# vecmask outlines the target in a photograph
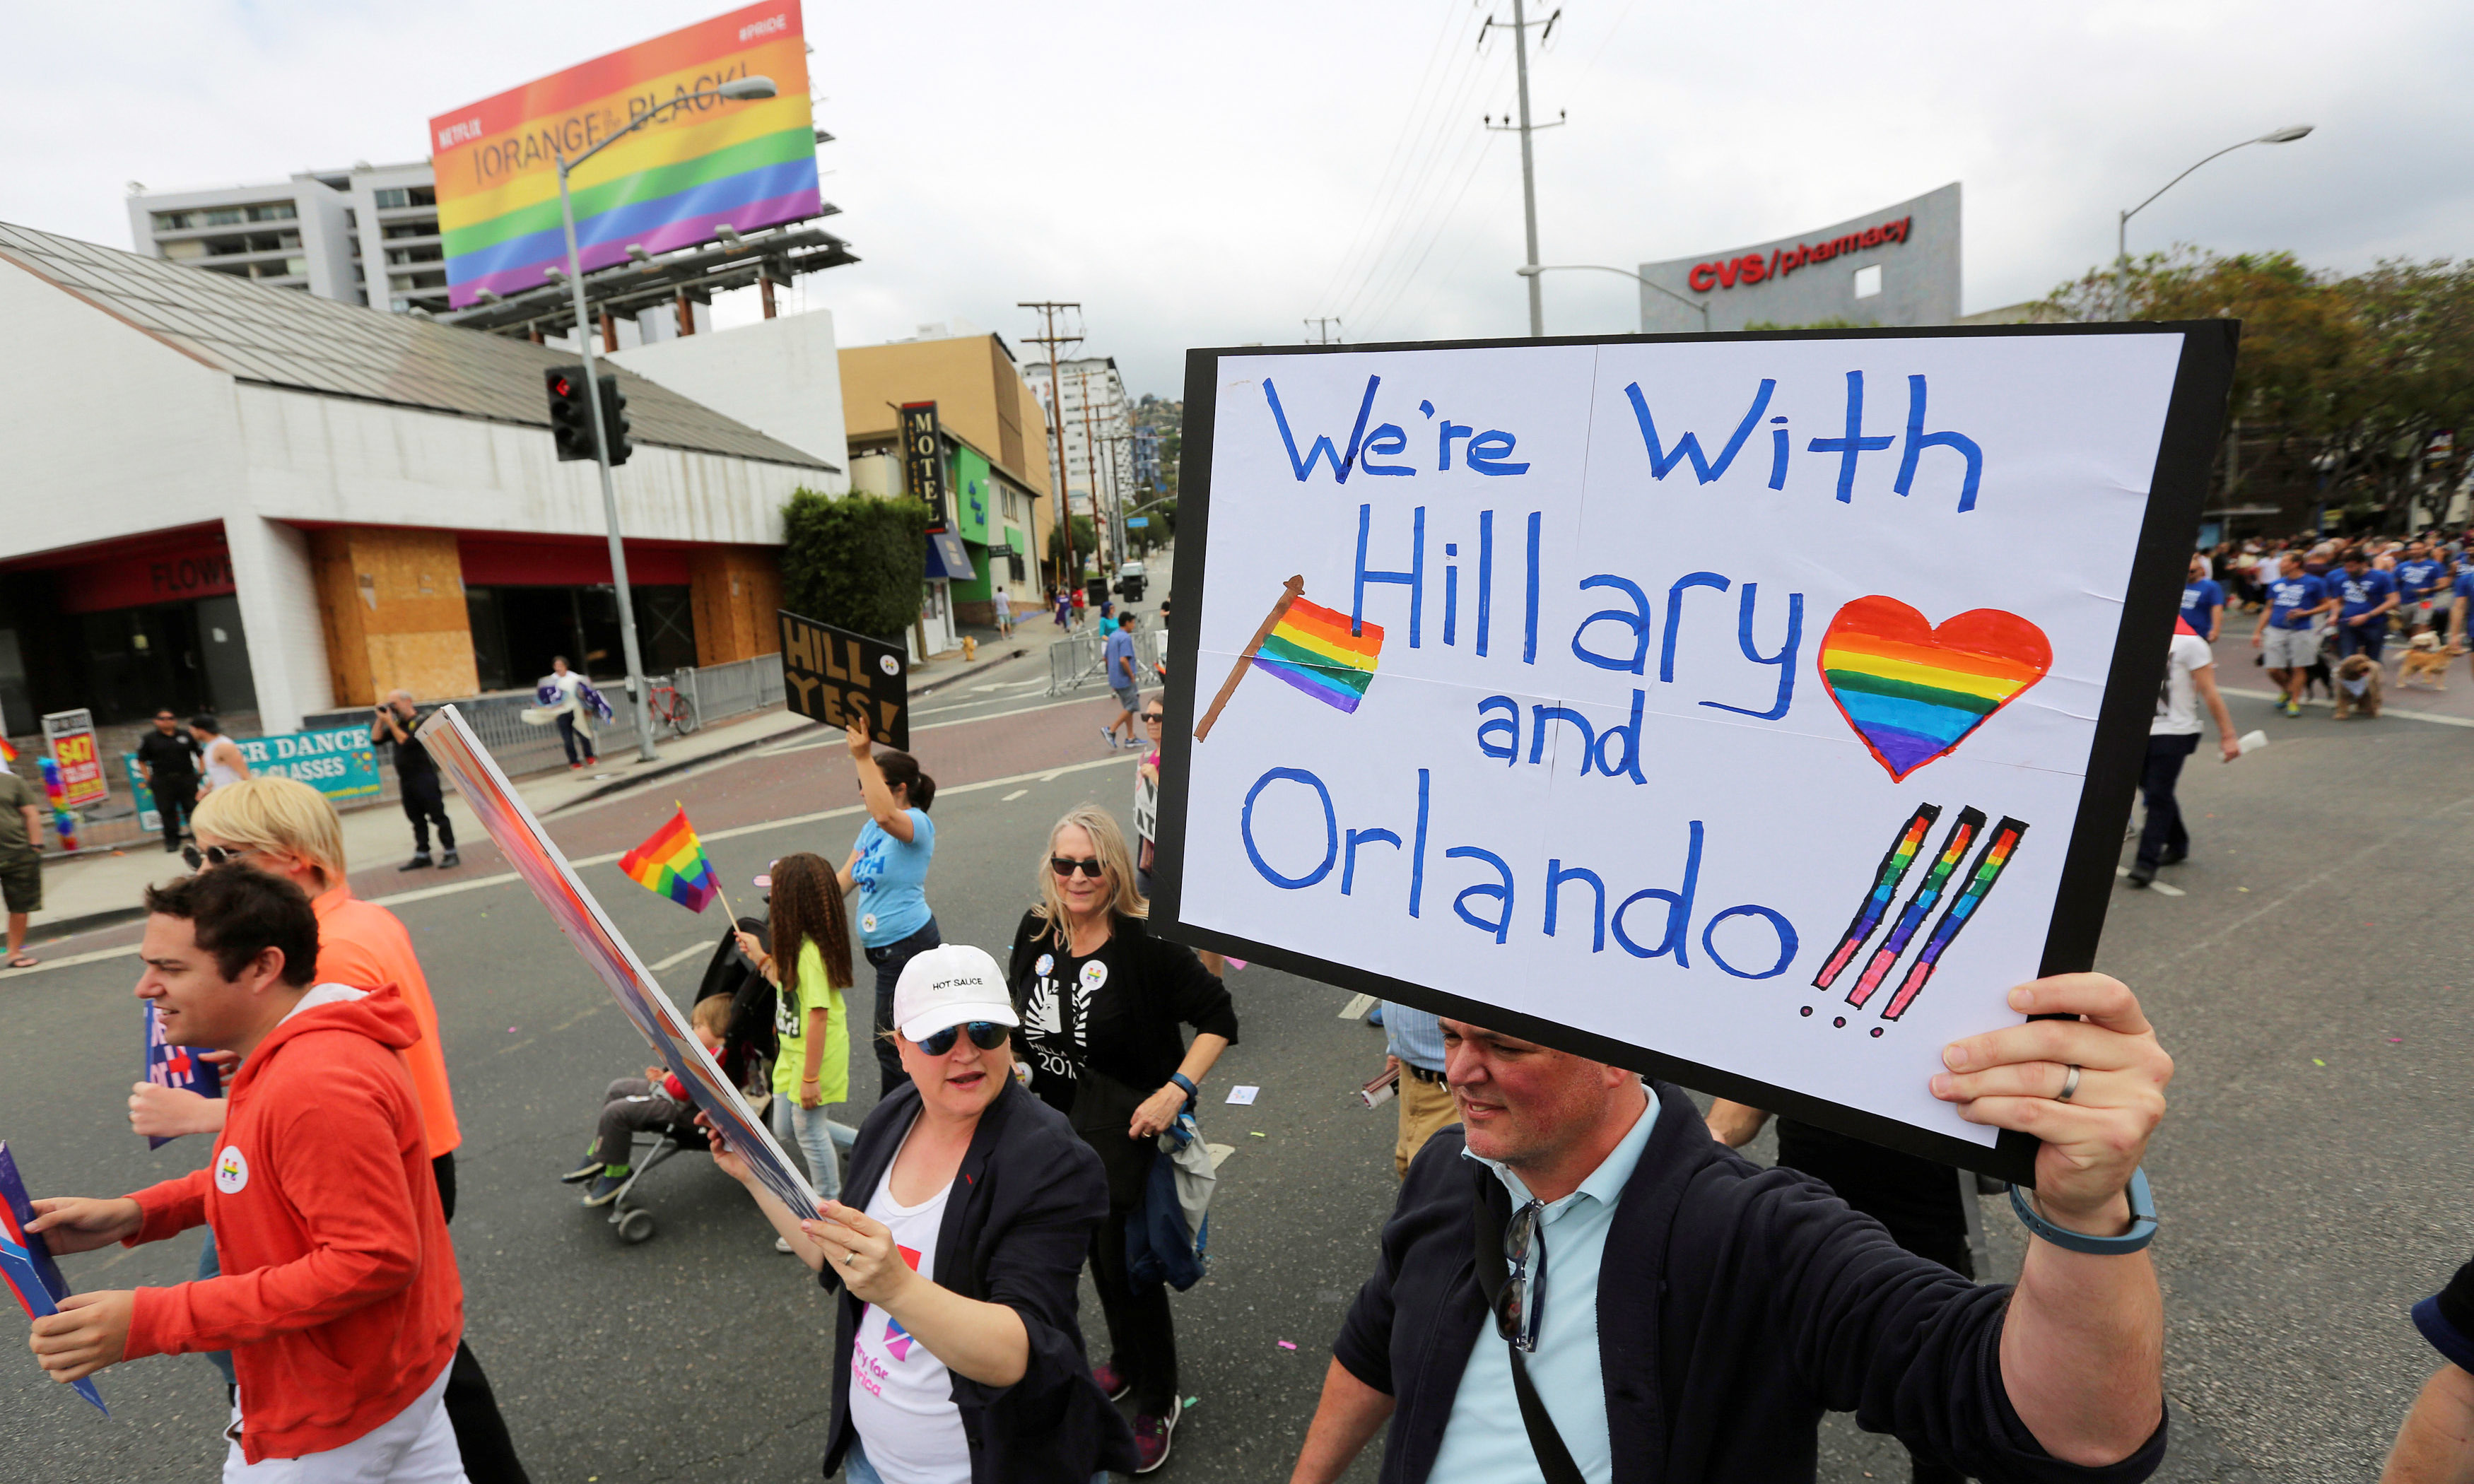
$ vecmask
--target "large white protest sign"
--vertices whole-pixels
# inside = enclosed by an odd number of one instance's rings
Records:
[[[1192,681],[1172,707],[1157,914],[1182,937],[1631,1065],[1977,1167],[2022,1175],[2033,1142],[1967,1123],[1927,1091],[1947,1041],[2016,1021],[2003,997],[2018,981],[2092,963],[2232,366],[2233,327],[2224,323],[1478,345],[1389,349],[1194,351],[1189,358],[1175,670]]]
[[[816,1209],[817,1193],[695,1036],[653,975],[617,928],[454,706],[442,706],[415,733],[456,786],[496,845],[608,989],[622,1011],[757,1178],[792,1212],[804,1215]]]

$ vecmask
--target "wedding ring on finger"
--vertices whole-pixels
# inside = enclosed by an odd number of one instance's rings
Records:
[[[2068,1102],[2072,1100],[2080,1084],[2083,1069],[2079,1064],[2069,1064],[2064,1085],[2055,1096],[2056,1101]]]

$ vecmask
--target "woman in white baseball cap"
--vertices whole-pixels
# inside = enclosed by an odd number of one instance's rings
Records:
[[[753,1175],[743,1155],[715,1138],[716,1163],[746,1186],[785,1240],[838,1297],[833,1363],[834,1406],[824,1473],[840,1470],[851,1484],[1083,1484],[1109,1469],[1131,1471],[1136,1459],[1130,1429],[1090,1375],[1077,1316],[1079,1271],[1108,1204],[1101,1161],[1062,1116],[1029,1092],[1014,1076],[1011,1041],[1019,1022],[1001,969],[986,951],[960,944],[923,949],[904,967],[894,994],[892,1041],[907,1076],[864,1119],[852,1150],[844,1201],[825,1200],[808,1220],[790,1211]]]

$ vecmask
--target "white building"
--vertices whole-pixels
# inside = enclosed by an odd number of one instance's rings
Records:
[[[127,202],[134,250],[150,256],[335,300],[394,311],[442,313],[449,309],[448,279],[430,163],[417,162],[301,173],[282,182],[181,191],[155,191],[133,186]],[[619,320],[617,332],[622,348],[678,337],[675,311],[666,305]],[[691,310],[699,335],[712,330],[711,305],[694,302]]]
[[[304,714],[367,702],[400,684],[432,699],[530,684],[555,650],[602,678],[623,671],[596,466],[558,460],[548,432],[545,371],[570,358],[555,348],[373,310],[0,224],[0,307],[22,351],[0,362],[0,404],[9,410],[9,479],[0,485],[0,708],[14,726],[44,712],[85,706],[106,724],[168,706],[255,713],[258,730],[290,731]],[[801,316],[659,347],[617,366],[637,446],[616,481],[646,669],[726,662],[776,649],[781,508],[795,489],[841,490],[840,403],[829,316]],[[749,409],[736,418],[673,389],[676,383]],[[716,364],[739,348],[745,366]]]
[[[133,185],[128,201],[133,246],[141,253],[277,287],[303,289],[316,297],[400,311],[416,307],[439,312],[447,307],[446,279],[431,166],[423,162],[305,172],[280,182],[181,191],[152,191]]]
[[[1067,490],[1072,515],[1090,516],[1097,497],[1103,546],[1111,564],[1123,561],[1118,521],[1139,499],[1134,481],[1133,425],[1130,405],[1113,357],[1090,357],[1061,361],[1056,369],[1063,392],[1061,407],[1050,384],[1050,365],[1042,359],[1022,366],[1021,373],[1055,423],[1061,418],[1065,447],[1065,469],[1057,470],[1054,441],[1047,451],[1053,487]]]

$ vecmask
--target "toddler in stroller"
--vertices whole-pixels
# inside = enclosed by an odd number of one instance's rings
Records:
[[[600,1208],[618,1199],[630,1182],[635,1136],[691,1124],[695,1109],[690,1094],[675,1075],[659,1066],[648,1066],[642,1078],[621,1078],[609,1084],[598,1121],[595,1141],[579,1166],[560,1177],[565,1184],[592,1183],[581,1203],[588,1208]],[[697,1001],[691,1014],[691,1025],[699,1042],[717,1059],[721,1055],[733,1003],[729,997],[716,996]]]

